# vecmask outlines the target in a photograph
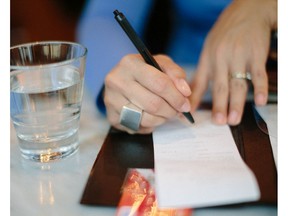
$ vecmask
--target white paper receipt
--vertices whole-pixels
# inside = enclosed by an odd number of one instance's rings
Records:
[[[155,165],[156,197],[157,196],[159,207],[172,207],[177,208],[190,207],[194,208],[229,204],[253,201],[260,199],[260,191],[255,176],[242,159],[239,153],[231,133],[230,129],[227,125],[223,126],[218,126],[211,123],[211,111],[197,111],[193,116],[195,119],[195,124],[191,125],[185,124],[177,119],[171,121],[157,128],[153,133]]]

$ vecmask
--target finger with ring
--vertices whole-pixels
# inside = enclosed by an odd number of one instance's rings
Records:
[[[250,81],[252,78],[250,73],[248,72],[235,72],[230,75],[230,79],[245,79]]]

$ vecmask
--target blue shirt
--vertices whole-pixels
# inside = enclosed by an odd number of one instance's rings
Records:
[[[114,18],[113,11],[116,9],[123,12],[140,37],[143,36],[144,30],[153,5],[153,0],[89,0],[86,5],[79,23],[77,31],[77,41],[88,48],[87,61],[85,79],[85,85],[94,99],[98,96],[102,88],[106,74],[117,64],[124,55],[131,53],[138,53],[134,46],[128,38]],[[167,49],[167,53],[176,63],[184,65],[196,65],[206,36],[222,11],[232,0],[172,0],[174,17],[174,27]],[[97,104],[100,111],[105,111],[104,105],[100,94],[100,103]]]

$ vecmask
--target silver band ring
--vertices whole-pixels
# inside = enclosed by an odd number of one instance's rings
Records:
[[[233,79],[242,79],[251,80],[252,78],[250,73],[248,72],[245,73],[241,72],[235,72],[231,74],[230,78]]]
[[[128,105],[123,106],[120,115],[120,124],[134,131],[138,131],[139,130],[142,117],[142,112],[143,112],[140,108],[135,105],[131,103],[127,104]]]

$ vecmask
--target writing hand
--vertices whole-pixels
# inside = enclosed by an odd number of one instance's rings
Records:
[[[155,127],[163,123],[181,112],[190,112],[190,103],[188,99],[191,93],[189,86],[185,80],[185,72],[168,57],[164,55],[160,55],[154,56],[164,73],[161,72],[157,69],[145,63],[142,57],[138,54],[131,54],[124,57],[111,71],[107,76],[105,80],[104,102],[106,106],[108,120],[114,127],[131,133],[135,133],[119,123],[120,113],[123,106],[132,103],[144,111],[143,112],[142,118],[139,131],[137,133],[151,133]]]

